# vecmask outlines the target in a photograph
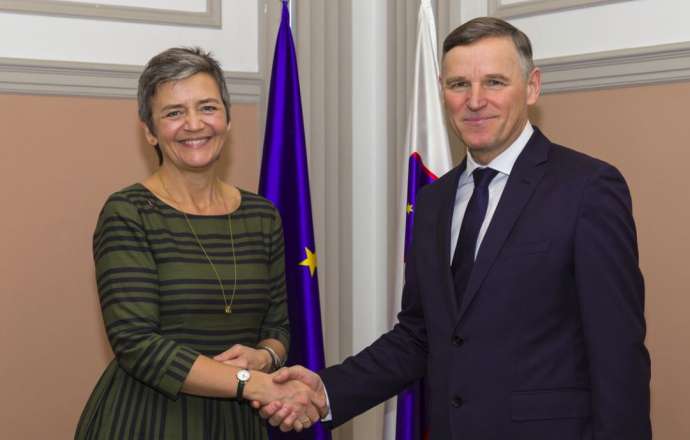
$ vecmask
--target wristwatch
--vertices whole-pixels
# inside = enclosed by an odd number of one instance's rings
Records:
[[[238,400],[243,400],[243,395],[245,384],[250,380],[251,376],[250,371],[246,369],[242,369],[236,373],[236,377],[238,381],[236,396]]]

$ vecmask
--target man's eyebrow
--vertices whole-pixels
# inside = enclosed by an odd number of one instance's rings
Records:
[[[510,78],[504,75],[499,73],[494,73],[496,74],[487,74],[485,77],[485,78],[490,79],[497,79],[502,80],[507,82],[511,79]]]
[[[465,76],[459,75],[455,75],[457,76],[450,76],[445,79],[446,84],[447,82],[463,80],[467,80]]]
[[[497,73],[488,74],[484,75],[483,79],[497,79],[507,82],[511,79],[509,77],[503,74]],[[467,77],[460,75],[455,76],[450,76],[445,79],[446,83],[454,81],[468,81]]]

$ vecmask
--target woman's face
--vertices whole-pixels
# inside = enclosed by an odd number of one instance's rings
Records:
[[[218,86],[211,75],[204,73],[199,73],[185,79],[166,82],[159,85],[151,102],[154,133],[143,123],[146,137],[151,145],[159,144],[164,157],[164,164],[172,165],[181,170],[200,171],[210,166],[219,158],[226,136],[230,128]]]

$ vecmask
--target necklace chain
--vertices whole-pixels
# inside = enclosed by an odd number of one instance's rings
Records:
[[[233,259],[233,269],[234,273],[233,282],[233,286],[230,301],[228,302],[223,282],[216,267],[199,238],[186,213],[180,209],[190,230],[212,269],[218,282],[224,302],[224,313],[231,314],[237,286],[237,271],[236,256],[234,242],[234,238],[231,219],[231,214],[227,215],[229,235],[230,235],[231,250]],[[173,198],[162,177],[159,172],[157,175],[163,189],[169,199],[180,205],[178,201]],[[221,193],[221,199],[223,203],[224,210],[227,211],[227,206],[224,198]]]

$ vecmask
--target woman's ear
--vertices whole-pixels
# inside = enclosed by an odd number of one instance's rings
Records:
[[[157,145],[159,143],[157,138],[154,133],[152,133],[147,124],[141,121],[139,122],[144,132],[144,134],[148,143],[153,146]]]

